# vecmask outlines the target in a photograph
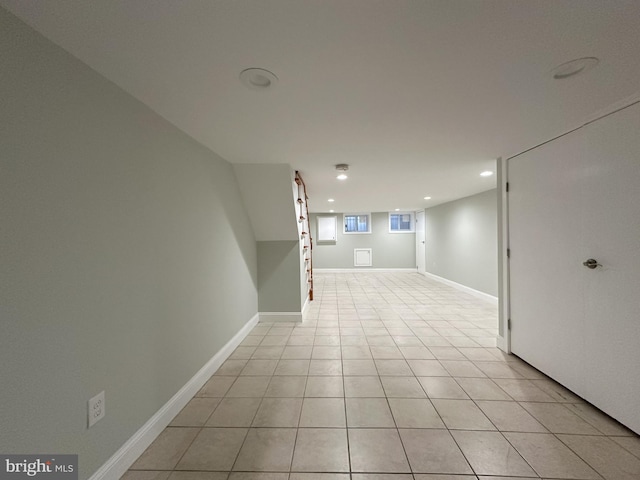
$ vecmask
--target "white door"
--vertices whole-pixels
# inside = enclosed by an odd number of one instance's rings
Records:
[[[511,351],[580,395],[584,395],[583,364],[583,348],[578,339],[582,332],[584,291],[583,252],[579,249],[581,217],[580,188],[578,172],[580,135],[563,137],[527,153],[509,160],[508,170],[509,192],[510,302],[511,332]]]
[[[628,108],[585,127],[585,158],[588,163],[583,171],[585,207],[583,213],[584,260],[594,257],[602,266],[592,270],[584,267],[583,273],[586,278],[585,303],[585,341],[586,399],[636,431],[640,432],[640,289],[640,104]]]
[[[426,269],[425,256],[426,252],[425,239],[425,232],[424,211],[418,211],[415,218],[416,244],[416,259],[417,269],[418,273],[425,274]]]
[[[640,387],[640,137],[640,103],[583,127],[577,131],[509,161],[509,195],[512,351],[634,430],[640,433],[640,416],[637,409]],[[601,265],[592,270],[582,263],[593,258]]]

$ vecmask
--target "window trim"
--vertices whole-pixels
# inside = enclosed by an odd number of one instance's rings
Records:
[[[416,229],[415,220],[415,212],[409,211],[394,211],[392,212],[388,212],[388,230],[390,234],[406,234],[415,233],[415,227]],[[392,230],[391,225],[391,215],[406,215],[410,215],[410,230]]]
[[[363,212],[357,212],[355,213],[343,213],[343,219],[342,223],[343,229],[343,234],[348,235],[354,234],[358,235],[365,234],[372,234],[372,217],[371,213]],[[367,223],[368,231],[364,232],[357,231],[355,232],[350,232],[346,231],[346,217],[359,216],[364,216],[365,214],[368,218]]]

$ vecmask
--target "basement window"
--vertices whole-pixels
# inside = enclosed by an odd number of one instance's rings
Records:
[[[389,212],[389,233],[413,233],[415,230],[415,221],[413,212]]]
[[[344,222],[343,222],[345,234],[371,234],[371,225],[370,214],[344,214]]]

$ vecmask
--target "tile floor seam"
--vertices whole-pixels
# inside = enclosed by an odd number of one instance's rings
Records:
[[[342,354],[342,336],[340,336],[340,340],[341,356],[340,360],[342,369],[342,378],[344,406],[345,424],[345,432],[347,443],[346,442],[347,450],[347,459],[349,467],[349,475],[352,479],[352,472],[353,472],[351,456],[351,444],[349,434],[349,419],[347,409],[347,402],[346,391],[345,376],[344,357]]]
[[[293,470],[293,463],[295,456],[298,437],[298,435],[300,427],[300,422],[304,405],[304,396],[302,399],[302,403],[298,417],[298,419],[293,445],[293,449],[289,466],[289,477],[290,479],[291,473]],[[306,384],[305,382],[305,386],[306,388]]]
[[[243,440],[235,456],[234,462],[233,463],[230,468],[230,474],[235,471],[234,468],[235,467],[241,452],[244,446],[249,435],[249,433],[251,429],[251,425],[255,419],[256,416],[263,399],[265,399],[263,395],[261,402],[249,423],[249,427],[247,427]],[[228,427],[231,428],[236,428],[234,427]]]
[[[177,466],[179,465],[183,458],[189,450],[195,441],[201,433],[202,432],[204,427],[201,427],[198,432],[189,443],[189,445],[184,451],[178,460],[175,464],[171,471],[176,471]],[[171,427],[174,428],[190,428],[188,427]]]
[[[397,435],[404,454],[405,459],[411,473],[413,476],[413,469],[407,453],[406,448],[402,439],[398,425],[389,401],[389,397],[384,386],[381,382],[383,390],[385,393],[385,400],[391,416],[395,426],[395,431]],[[378,374],[378,378],[380,378],[380,372],[378,366],[374,361],[375,368]]]
[[[447,431],[453,440],[458,449],[461,453],[467,463],[467,464],[471,469],[474,475],[478,477],[479,475],[478,473],[463,450],[460,445],[458,441],[455,437],[451,432],[451,430],[447,428]]]
[[[601,477],[600,480],[607,480],[604,476],[604,475],[600,473],[600,471],[590,464],[588,460],[584,458],[568,444],[561,439],[558,435],[552,433],[552,435],[575,455],[579,458],[595,472]],[[601,438],[601,436],[595,436],[593,437]]]

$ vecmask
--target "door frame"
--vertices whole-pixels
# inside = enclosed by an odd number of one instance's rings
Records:
[[[510,277],[509,254],[509,213],[508,190],[508,160],[500,157],[496,161],[497,180],[498,196],[497,194],[498,211],[498,285],[499,333],[497,339],[497,347],[507,353],[511,353],[510,311]]]
[[[423,275],[426,275],[426,245],[424,242],[426,241],[425,210],[419,210],[415,212],[415,221],[416,255],[416,266],[417,272]],[[423,267],[425,267],[423,271],[420,270],[420,266],[418,263],[418,253],[421,248],[422,250],[422,256],[424,263]],[[424,239],[422,245],[420,245],[420,241],[418,235],[420,230]],[[419,223],[418,221],[418,215],[422,215]]]

